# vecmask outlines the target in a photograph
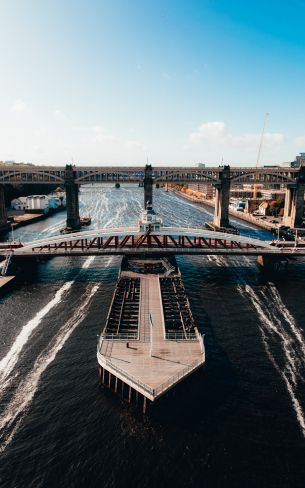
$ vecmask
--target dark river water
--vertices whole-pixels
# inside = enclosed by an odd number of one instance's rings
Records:
[[[279,274],[266,276],[259,272],[254,258],[177,257],[196,323],[205,336],[206,366],[174,391],[170,398],[156,406],[146,418],[111,393],[102,389],[98,382],[96,354],[97,337],[104,325],[120,265],[119,257],[58,258],[30,267],[20,276],[14,289],[0,299],[0,432],[1,436],[0,487],[214,487],[305,487],[305,261],[294,262]],[[134,223],[142,207],[143,190],[135,187],[116,189],[109,187],[82,188],[81,197],[82,211],[92,215],[92,227],[129,225]],[[155,191],[155,209],[163,215],[165,224],[197,227],[210,219],[212,212],[159,189]],[[26,241],[57,234],[64,225],[65,214],[61,213],[41,222],[17,230],[14,236]],[[268,232],[252,228],[243,222],[236,222],[242,234],[268,239]]]

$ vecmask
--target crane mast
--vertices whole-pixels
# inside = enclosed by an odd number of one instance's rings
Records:
[[[266,113],[264,118],[264,122],[262,131],[259,145],[257,158],[256,163],[256,169],[259,167],[261,155],[264,139],[266,129],[269,116],[269,113]],[[255,200],[257,197],[258,184],[256,182],[253,187],[253,199]],[[255,180],[259,179],[258,178],[257,172],[255,175]]]

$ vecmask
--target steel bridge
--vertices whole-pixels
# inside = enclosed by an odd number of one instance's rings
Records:
[[[65,184],[67,167],[23,165],[21,166],[12,165],[0,167],[0,184],[53,184]],[[96,167],[89,167],[73,166],[73,175],[74,183],[78,185],[89,183],[104,183],[127,182],[134,183],[143,182],[145,177],[145,168],[140,166],[128,167],[121,166],[119,167],[108,166]],[[263,168],[247,167],[230,167],[230,174],[228,178],[232,185],[246,183],[275,184],[294,185],[298,177],[300,168],[276,167]],[[221,183],[221,177],[224,167],[170,167],[155,167],[151,169],[151,177],[154,183],[189,183],[204,182],[216,185]]]
[[[162,255],[214,255],[237,256],[269,256],[278,257],[305,256],[305,247],[298,247],[281,243],[276,244],[257,239],[225,233],[219,233],[201,229],[168,227],[163,227],[159,232],[152,232],[150,228],[144,233],[140,233],[138,228],[134,227],[109,228],[84,232],[79,232],[66,235],[59,235],[36,241],[11,245],[4,243],[0,244],[0,256],[16,258],[51,257],[59,256],[120,255],[151,255],[155,254]]]
[[[213,167],[154,167],[147,165],[143,167],[105,167],[79,167],[68,165],[60,167],[55,166],[13,165],[0,167],[0,225],[7,221],[4,200],[4,185],[11,184],[49,184],[64,185],[66,190],[67,210],[67,227],[73,230],[79,230],[81,226],[79,212],[79,199],[78,194],[80,186],[89,183],[136,183],[143,184],[144,190],[144,208],[148,200],[152,202],[153,196],[153,184],[160,184],[177,183],[184,184],[205,182],[213,185],[216,190],[214,221],[215,227],[229,227],[229,208],[230,188],[235,185],[240,185],[245,183],[256,184],[262,184],[269,187],[276,186],[286,187],[286,193],[284,215],[284,223],[292,227],[302,226],[305,186],[305,165],[299,168],[281,167],[245,168],[225,166]]]

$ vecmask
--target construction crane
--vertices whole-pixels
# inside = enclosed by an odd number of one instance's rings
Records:
[[[268,121],[269,115],[269,113],[266,113],[264,118],[264,122],[259,145],[257,158],[256,165],[256,169],[258,169],[260,161],[261,155],[264,139],[266,129]],[[257,195],[258,185],[256,182],[253,187],[253,199],[255,200],[257,199]],[[255,178],[256,181],[258,179],[258,175],[256,171]]]

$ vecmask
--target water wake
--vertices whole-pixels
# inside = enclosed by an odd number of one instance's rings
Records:
[[[1,389],[3,389],[3,382],[11,372],[15,365],[22,350],[28,341],[31,335],[41,322],[44,317],[58,304],[62,301],[63,296],[71,287],[74,281],[69,281],[64,284],[55,294],[52,300],[46,305],[28,322],[23,326],[15,341],[10,349],[4,358],[0,362],[0,382],[2,385]]]
[[[305,363],[305,341],[299,328],[295,320],[283,302],[279,293],[273,283],[269,282],[268,285],[257,290],[238,277],[240,282],[237,286],[237,291],[245,298],[251,302],[259,318],[259,329],[267,356],[284,382],[294,410],[301,432],[305,438],[305,415],[304,410],[299,399],[299,391],[305,381],[303,374]],[[241,265],[218,256],[208,256],[208,260],[218,266],[231,266],[235,267]],[[278,356],[272,352],[272,345],[281,346],[282,354]],[[245,257],[245,262],[249,263],[249,258]]]
[[[92,298],[98,290],[99,285],[90,285],[87,289],[84,297],[84,301],[74,314],[60,329],[46,349],[42,351],[36,360],[32,369],[19,384],[17,389],[13,396],[5,408],[0,417],[0,432],[3,439],[0,449],[2,452],[12,440],[19,429],[27,413],[29,407],[37,390],[42,375],[46,369],[55,359],[57,354],[62,348],[72,333],[85,317],[89,305]]]
[[[283,303],[278,292],[273,285],[269,283],[269,286],[256,292],[250,285],[238,285],[236,289],[250,300],[260,319],[259,330],[261,334],[263,344],[269,359],[285,384],[303,436],[305,437],[305,417],[304,410],[298,398],[298,392],[300,385],[304,380],[300,367],[304,360],[303,350],[304,346],[304,341],[295,321],[288,310]],[[272,352],[271,347],[273,343],[280,344],[284,361],[284,365],[281,364],[281,358]]]
[[[0,362],[0,392],[3,392],[7,387],[11,381],[11,379],[7,379],[14,368],[19,358],[20,354],[35,330],[40,324],[44,317],[55,307],[62,302],[64,296],[71,288],[75,281],[75,280],[67,282],[57,291],[52,299],[29,321],[23,326],[10,349],[4,358]],[[89,256],[83,264],[82,269],[88,268],[94,259],[94,256]]]

